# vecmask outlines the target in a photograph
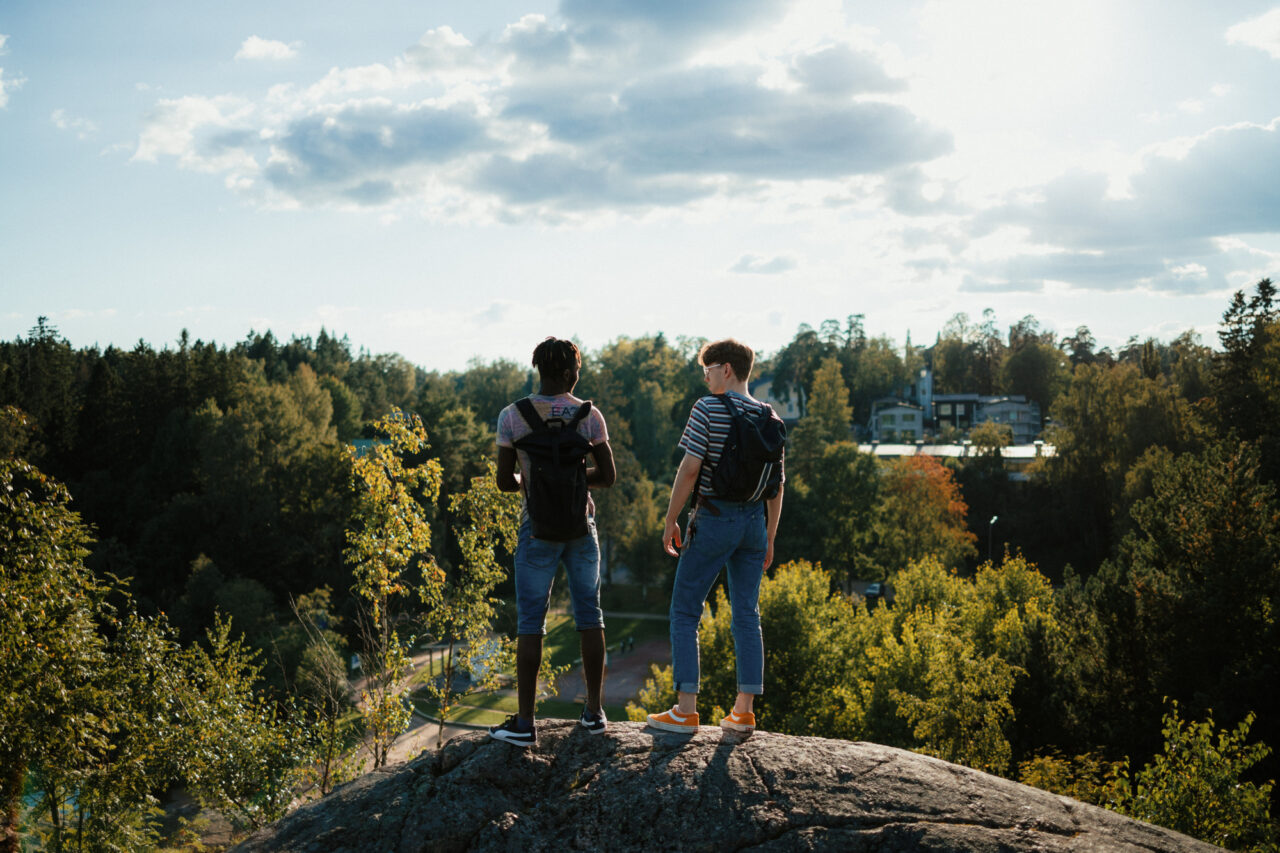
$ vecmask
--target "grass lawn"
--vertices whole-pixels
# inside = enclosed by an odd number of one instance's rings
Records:
[[[513,713],[514,709],[510,712],[505,713],[500,711],[457,705],[451,711],[448,722],[458,722],[479,725],[494,725],[501,724],[509,713]],[[421,715],[432,718],[438,718],[438,708],[434,703],[420,699],[413,699],[413,704],[416,711]]]
[[[544,639],[543,658],[549,658],[553,666],[572,665],[581,658],[578,635],[571,615],[554,615],[548,617],[548,633]],[[637,645],[654,638],[666,638],[669,634],[668,622],[648,619],[608,617],[605,631],[606,641],[611,653],[616,653],[619,645],[626,638],[633,637]]]
[[[604,586],[601,592],[601,603],[605,610],[652,613],[659,615],[666,615],[669,609],[671,584],[669,578],[643,588],[639,585],[627,583],[616,583]]]
[[[415,671],[410,679],[410,685],[424,684],[434,676],[443,673],[445,660],[448,656],[447,651],[441,650],[434,653],[430,661],[430,665],[425,664]]]

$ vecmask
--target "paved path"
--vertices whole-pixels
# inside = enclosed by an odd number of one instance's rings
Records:
[[[664,638],[656,638],[638,644],[634,650],[624,654],[609,652],[604,685],[605,702],[609,704],[624,704],[636,698],[645,681],[651,674],[651,665],[656,663],[660,666],[670,664],[670,642]],[[556,698],[563,701],[582,701],[585,697],[585,686],[580,667],[565,673],[557,683],[558,690]]]

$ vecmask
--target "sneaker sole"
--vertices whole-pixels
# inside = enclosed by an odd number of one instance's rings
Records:
[[[580,727],[584,729],[590,734],[595,735],[603,734],[606,730],[606,726],[592,727],[585,724],[580,721]]]
[[[689,735],[696,733],[700,727],[696,725],[686,725],[671,723],[666,723],[649,718],[647,722],[649,726],[660,730]]]
[[[746,733],[754,732],[756,726],[734,723],[724,720],[719,724],[722,728],[739,732]]]
[[[536,746],[536,741],[530,740],[519,740],[511,739],[492,733],[489,734],[490,739],[497,741],[506,743],[519,748],[528,748]]]

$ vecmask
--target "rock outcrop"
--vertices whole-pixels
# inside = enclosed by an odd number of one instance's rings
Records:
[[[564,850],[847,851],[1206,851],[1219,849],[1173,832],[1010,781],[906,751],[872,744],[756,732],[750,739],[705,726],[693,737],[657,732],[640,724],[612,722],[607,733],[595,737],[571,722],[542,721],[537,746],[528,751],[490,740],[481,732],[453,739],[441,750],[369,774],[300,809],[234,848],[242,853],[261,851],[560,851]]]

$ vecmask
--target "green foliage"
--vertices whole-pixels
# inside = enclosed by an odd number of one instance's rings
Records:
[[[1071,660],[1099,660],[1096,676],[1082,679],[1076,698],[1100,742],[1147,752],[1156,747],[1149,735],[1132,732],[1142,720],[1152,730],[1164,696],[1240,719],[1256,708],[1272,710],[1280,706],[1275,650],[1280,643],[1274,608],[1280,597],[1280,507],[1273,485],[1260,481],[1258,453],[1251,445],[1216,444],[1202,453],[1152,458],[1149,496],[1135,503],[1132,512],[1134,529],[1124,538],[1115,559],[1107,562],[1071,601],[1071,620],[1081,627],[1068,654]],[[1259,722],[1264,741],[1272,742],[1280,730],[1270,713]],[[1121,728],[1108,730],[1106,720],[1116,720]]]
[[[668,486],[650,479],[632,453],[624,446],[613,446],[612,441],[617,478],[615,484],[608,489],[593,491],[604,571],[617,564],[626,565],[631,580],[645,588],[658,582],[671,565],[660,545]]]
[[[27,772],[34,769],[55,786],[46,798],[51,815],[60,817],[64,799],[85,769],[112,750],[112,716],[118,696],[113,686],[95,680],[111,667],[108,644],[98,627],[114,618],[106,600],[113,587],[94,578],[83,565],[89,542],[87,531],[69,505],[71,499],[64,488],[24,461],[0,458],[0,614],[0,737],[0,842],[16,837],[19,806]]]
[[[677,442],[692,401],[705,392],[700,371],[694,366],[691,355],[670,345],[662,335],[634,339],[623,337],[605,346],[596,355],[585,358],[577,394],[596,400],[606,417],[612,446],[628,448],[647,478],[667,484],[673,472]]]
[[[492,635],[499,601],[492,596],[495,586],[506,577],[506,569],[498,554],[513,555],[516,547],[520,509],[519,495],[498,490],[493,463],[489,462],[485,473],[472,479],[468,490],[451,498],[451,510],[457,520],[454,531],[464,561],[449,575],[433,567],[426,567],[418,593],[426,609],[423,618],[428,638],[447,644],[441,677],[428,680],[424,692],[437,705],[442,722],[447,719],[463,694],[474,691],[491,691],[497,687],[499,675],[510,668],[514,659],[510,641]],[[470,676],[468,689],[459,692],[454,676],[465,670]],[[443,746],[443,726],[439,727],[438,747]]]
[[[674,706],[677,701],[677,693],[674,687],[673,674],[670,666],[662,667],[654,663],[651,667],[651,673],[638,693],[636,701],[628,702],[626,709],[627,719],[636,722],[645,722],[648,713],[661,711]]]
[[[855,444],[847,440],[829,444],[822,448],[820,458],[808,475],[797,475],[790,480],[780,534],[779,552],[784,557],[807,555],[818,558],[831,572],[836,581],[843,584],[855,579],[884,580],[884,569],[876,560],[875,524],[880,510],[880,466],[870,454],[860,452]]]
[[[1001,424],[991,421],[985,421],[973,427],[970,433],[970,440],[973,445],[981,454],[989,456],[1000,456],[999,450],[1012,444],[1012,427],[1007,424]]]
[[[1010,329],[1008,353],[1000,369],[1003,391],[1010,394],[1020,394],[1039,404],[1042,416],[1048,413],[1051,405],[1068,385],[1071,378],[1067,360],[1054,344],[1054,334],[1040,331],[1038,322],[1032,317],[1026,317]]]
[[[1056,422],[1046,439],[1056,446],[1056,455],[1049,460],[1045,470],[1059,502],[1048,521],[1063,526],[1062,535],[1075,543],[1073,549],[1090,565],[1096,565],[1109,549],[1115,532],[1122,532],[1127,525],[1127,507],[1123,501],[1126,473],[1151,447],[1160,446],[1177,453],[1192,448],[1197,434],[1191,408],[1165,379],[1146,379],[1135,365],[1082,364],[1076,367],[1069,390],[1056,401],[1051,412]]]
[[[797,430],[794,438],[797,461],[803,473],[810,473],[811,458],[818,456],[827,444],[849,440],[852,408],[849,404],[849,392],[842,375],[840,363],[833,355],[823,359],[815,374],[805,416]]]
[[[208,647],[196,644],[181,653],[182,670],[165,685],[175,693],[179,724],[184,733],[181,772],[190,790],[205,804],[222,811],[240,826],[255,828],[283,817],[294,796],[295,787],[303,778],[305,764],[312,758],[314,745],[304,716],[291,702],[281,705],[270,701],[255,688],[262,671],[258,653],[246,647],[242,638],[232,638],[230,621],[219,616],[207,636]]]
[[[16,406],[12,405],[0,406],[0,458],[23,456],[28,447],[34,425],[32,419]]]
[[[473,479],[484,474],[486,461],[493,455],[494,437],[493,430],[477,419],[471,409],[456,407],[443,411],[431,426],[432,445],[431,457],[440,463],[443,476],[442,494],[454,495],[465,490]]]
[[[1066,758],[1054,750],[1046,754],[1038,755],[1019,764],[1018,780],[1022,783],[1098,806],[1105,806],[1111,799],[1117,781],[1125,769],[1126,761],[1107,761],[1100,752],[1091,752]]]
[[[329,793],[335,786],[352,778],[357,771],[357,759],[347,751],[356,737],[355,725],[360,715],[353,710],[345,663],[346,653],[345,641],[336,631],[342,621],[331,612],[331,591],[325,587],[299,597],[292,605],[296,621],[277,639],[277,649],[284,646],[283,657],[292,658],[296,649],[297,663],[293,670],[298,700],[310,713],[311,735],[315,742],[314,781],[322,795]]]
[[[374,425],[385,438],[360,456],[352,448],[351,471],[357,497],[344,555],[355,577],[354,591],[366,604],[367,619],[362,627],[364,646],[362,665],[367,681],[361,699],[375,767],[384,766],[393,740],[408,727],[410,714],[404,680],[409,668],[408,641],[400,637],[398,599],[411,591],[405,574],[411,566],[421,563],[425,576],[443,581],[443,572],[430,557],[431,532],[425,510],[438,496],[442,475],[437,460],[414,461],[427,450],[427,437],[420,418],[395,410]]]
[[[198,797],[244,824],[257,825],[280,816],[292,798],[293,769],[304,759],[307,739],[286,713],[254,689],[261,670],[241,641],[231,639],[229,622],[221,620],[209,638],[210,646],[180,650],[164,620],[139,617],[123,585],[96,579],[82,564],[89,539],[63,488],[23,461],[4,460],[0,466],[0,607],[7,616],[0,624],[0,750],[6,839],[16,838],[19,800],[28,771],[39,794],[31,833],[50,849],[132,850],[154,846],[157,830],[155,792],[181,777]]]
[[[1025,634],[1033,634],[1037,607],[1050,605],[1043,597],[1048,582],[1025,577],[1035,571],[1024,563],[1012,567],[1007,578],[994,566],[983,588],[1007,591],[1001,600],[981,602],[973,581],[961,579],[933,560],[907,566],[894,580],[898,604],[868,612],[858,598],[831,591],[831,577],[818,566],[800,561],[780,566],[761,584],[760,607],[765,643],[765,692],[756,700],[757,717],[767,729],[784,733],[868,740],[919,750],[992,772],[1005,772],[1012,756],[1007,733],[1013,721],[1012,691],[1027,669],[1003,657],[997,647],[1019,649],[1027,645],[1015,637],[1020,625]],[[711,702],[728,700],[737,692],[730,610],[723,588],[718,590],[699,628],[703,695]],[[627,708],[631,719],[644,719],[644,713],[674,699],[669,668],[655,671],[636,705]],[[1051,624],[1050,613],[1039,619]]]
[[[1114,783],[1109,807],[1132,817],[1169,828],[1228,849],[1263,852],[1280,850],[1280,841],[1270,815],[1270,796],[1274,783],[1255,784],[1243,780],[1246,773],[1272,751],[1266,743],[1247,743],[1254,717],[1250,713],[1232,730],[1215,730],[1211,714],[1203,722],[1182,721],[1175,701],[1163,717],[1164,749],[1134,776],[1122,769]]]

